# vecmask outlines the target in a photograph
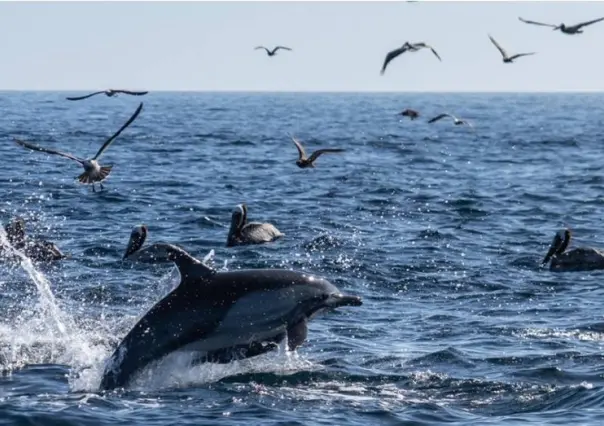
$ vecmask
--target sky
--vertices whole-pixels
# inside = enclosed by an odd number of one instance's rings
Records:
[[[0,48],[3,66],[0,72],[0,90],[97,90],[109,88],[192,91],[431,91],[604,91],[604,21],[586,28],[583,34],[571,36],[547,28],[521,23],[517,17],[555,24],[573,24],[604,16],[604,2],[435,2],[422,0],[418,2],[175,2],[0,2]],[[391,62],[383,77],[379,73],[386,53],[406,42],[423,41],[433,46],[443,59],[441,63],[427,50],[403,55]],[[490,34],[509,52],[538,52],[533,56],[520,58],[514,64],[505,64],[486,34]],[[281,51],[269,58],[264,51],[254,50],[257,45],[280,45],[290,46],[294,51]]]

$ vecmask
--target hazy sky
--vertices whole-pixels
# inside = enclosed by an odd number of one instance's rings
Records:
[[[583,34],[571,36],[550,29],[521,23],[518,17],[551,23],[572,24],[604,16],[604,2],[389,2],[169,2],[42,2],[0,2],[0,35],[3,66],[0,75],[0,89],[64,90],[118,88],[158,90],[421,91],[602,91],[604,87],[604,21],[588,27]],[[424,41],[434,46],[443,59],[442,64],[428,51],[403,55],[391,63],[383,77],[379,73],[385,54],[406,41]],[[515,64],[503,64],[499,53],[487,38],[489,32],[511,53],[536,51],[537,55],[520,58]],[[281,44],[293,47],[293,52],[280,52],[270,59],[263,51],[252,50],[259,43],[269,46]]]

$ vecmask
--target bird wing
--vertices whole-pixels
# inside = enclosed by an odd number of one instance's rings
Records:
[[[408,49],[408,45],[407,43],[402,47],[389,52],[386,56],[381,70],[381,74],[383,75],[389,62],[391,61],[398,56],[403,53]]]
[[[554,28],[557,26],[555,25],[549,24],[537,22],[536,21],[526,20],[520,17],[518,19],[522,22],[529,24],[537,25],[541,26],[545,26]]]
[[[139,96],[145,95],[148,94],[148,91],[136,91],[118,90],[114,90],[115,93],[122,93],[130,95]]]
[[[593,20],[581,23],[574,25],[574,27],[578,29],[584,26],[587,26],[601,21],[604,20],[604,16],[603,18],[600,18]]]
[[[449,117],[453,118],[453,116],[447,113],[443,113],[429,120],[428,123],[432,123],[437,121],[445,117]]]
[[[143,102],[141,102],[138,108],[125,124],[115,133],[108,139],[106,140],[97,153],[93,158],[95,160],[100,157],[103,152],[120,134],[124,130],[137,118],[141,111],[143,106]]]
[[[78,97],[67,97],[66,99],[71,101],[82,100],[96,95],[104,93],[104,91],[98,91],[90,94]]]
[[[299,153],[299,159],[301,160],[306,159],[306,154],[304,149],[299,140],[292,136],[291,135],[292,140],[296,146]]]
[[[489,38],[491,41],[500,52],[504,59],[508,57],[507,53],[496,41],[493,37],[489,35]]]
[[[520,57],[525,56],[533,55],[537,52],[531,52],[529,53],[523,53],[515,54],[508,59],[513,60]]]
[[[273,51],[274,52],[275,52],[280,49],[291,51],[292,51],[292,49],[288,47],[282,46],[276,46]]]
[[[263,46],[258,46],[253,50],[263,49],[268,53],[266,54],[270,54],[271,53],[268,48],[267,48]]]
[[[433,47],[423,42],[417,42],[419,43],[412,44],[411,47],[420,48],[425,48],[430,49],[435,56],[441,61],[443,60],[441,58]]]
[[[83,163],[83,160],[76,157],[70,154],[58,151],[51,149],[45,148],[35,145],[29,143],[21,140],[15,139],[15,143],[31,150],[38,151],[61,156],[78,162],[81,164]]]
[[[346,151],[344,149],[334,148],[328,148],[326,149],[319,149],[312,153],[308,160],[311,163],[315,161],[318,157],[324,153],[337,153]]]
[[[441,61],[442,61],[441,57],[438,54],[435,49],[430,46],[427,46],[437,58]]]

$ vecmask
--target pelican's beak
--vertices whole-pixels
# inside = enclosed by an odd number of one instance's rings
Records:
[[[541,265],[544,266],[548,263],[551,258],[556,252],[559,248],[562,242],[562,240],[558,234],[556,234],[544,259],[543,260]]]

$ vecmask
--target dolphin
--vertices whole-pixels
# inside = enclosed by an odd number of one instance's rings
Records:
[[[158,361],[174,351],[188,351],[194,353],[197,362],[227,363],[237,359],[249,358],[274,350],[287,337],[289,349],[293,350],[302,344],[307,336],[307,322],[322,311],[343,306],[361,306],[363,301],[360,297],[344,294],[326,279],[303,272],[280,269],[258,269],[218,272],[204,264],[181,248],[171,244],[157,243],[147,247],[155,253],[154,259],[145,262],[173,262],[178,268],[181,280],[178,286],[149,310],[122,340],[106,363],[100,386],[100,390],[109,390],[127,386],[135,374],[154,361]],[[133,249],[129,243],[126,255]]]

